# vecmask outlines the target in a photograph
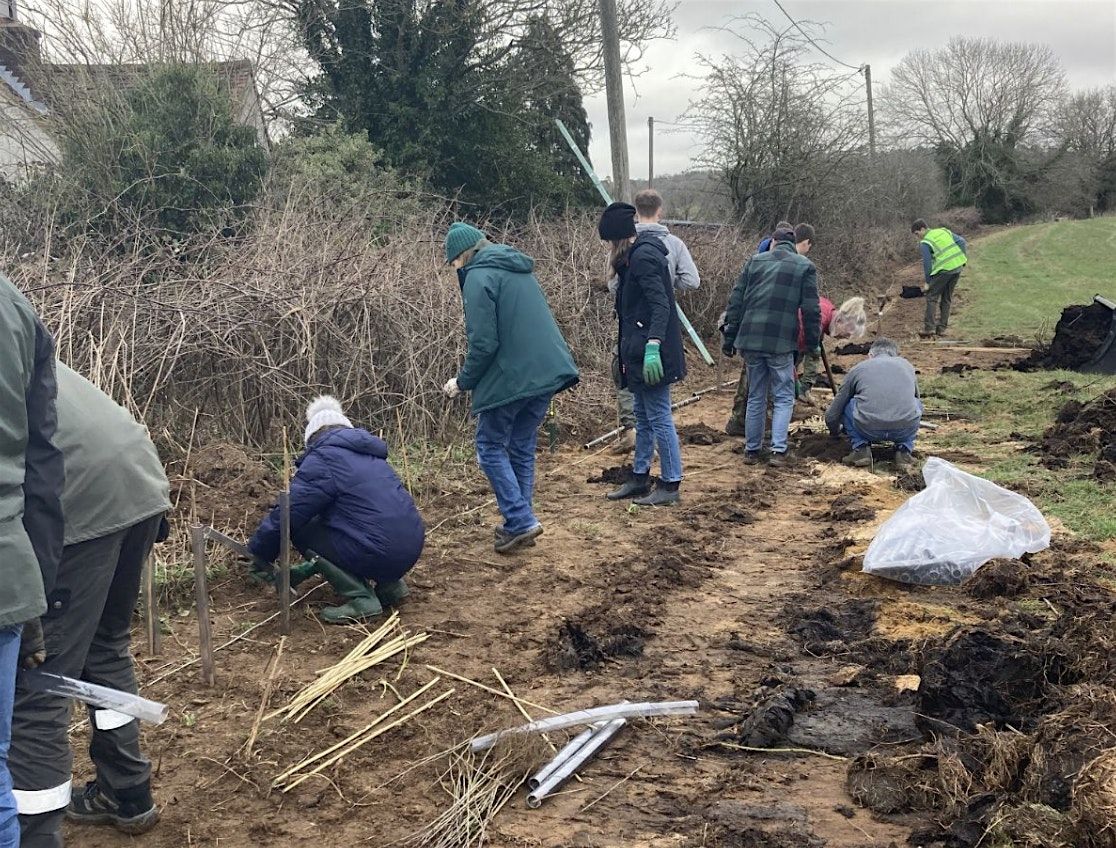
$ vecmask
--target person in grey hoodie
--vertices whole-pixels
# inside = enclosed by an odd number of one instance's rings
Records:
[[[857,467],[871,467],[873,462],[871,444],[892,441],[896,446],[896,467],[907,468],[913,465],[913,450],[923,411],[914,368],[909,361],[899,356],[897,345],[889,339],[879,338],[871,346],[868,358],[851,369],[824,416],[831,435],[836,438],[842,425],[851,442],[852,452],[844,458],[843,463]]]
[[[638,192],[634,199],[637,215],[636,229],[639,236],[648,233],[660,239],[668,251],[666,259],[674,288],[676,292],[697,290],[700,285],[700,276],[694,260],[682,239],[671,233],[667,226],[661,223],[665,203],[660,193],[652,189],[646,189]],[[615,448],[616,454],[627,454],[634,448],[636,425],[633,394],[621,384],[620,363],[618,355],[614,351],[613,366],[613,377],[617,390],[617,403],[620,425],[625,428]],[[614,277],[608,284],[610,294],[615,295],[619,277]]]

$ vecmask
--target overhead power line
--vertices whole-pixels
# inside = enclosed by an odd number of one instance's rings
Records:
[[[778,0],[772,0],[775,4],[783,13],[795,28],[821,53],[836,63],[859,73],[862,71],[863,66],[855,66],[842,61],[838,59],[818,44],[814,39],[786,10]]]

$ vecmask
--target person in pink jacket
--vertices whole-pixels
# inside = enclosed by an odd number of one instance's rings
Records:
[[[867,317],[864,308],[864,299],[860,297],[850,298],[843,302],[839,310],[829,298],[819,297],[821,317],[821,338],[828,336],[840,339],[862,338],[866,330]],[[807,350],[805,330],[800,312],[798,318],[798,362],[801,376],[800,381],[802,393],[806,393],[817,383],[819,366],[821,362],[820,350]]]

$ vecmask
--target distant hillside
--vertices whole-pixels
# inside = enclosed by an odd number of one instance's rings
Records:
[[[663,194],[666,204],[665,215],[668,219],[728,223],[732,220],[732,206],[727,189],[719,176],[712,172],[695,170],[679,174],[656,176],[653,187]],[[632,180],[631,185],[631,195],[647,187],[646,180]],[[606,186],[612,193],[612,183],[606,179]]]

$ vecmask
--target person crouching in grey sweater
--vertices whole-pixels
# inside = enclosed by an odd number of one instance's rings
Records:
[[[897,345],[889,339],[879,338],[871,345],[868,358],[851,369],[824,416],[831,435],[836,438],[842,425],[851,442],[852,452],[844,458],[843,463],[857,467],[871,467],[873,462],[871,444],[892,441],[896,446],[896,467],[909,468],[914,462],[912,454],[923,411],[914,368],[909,361],[899,356]]]

